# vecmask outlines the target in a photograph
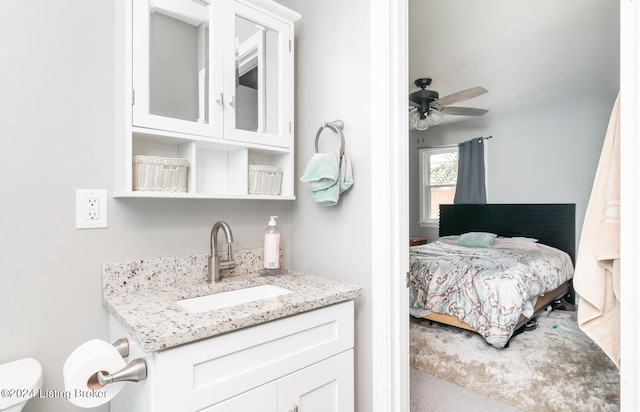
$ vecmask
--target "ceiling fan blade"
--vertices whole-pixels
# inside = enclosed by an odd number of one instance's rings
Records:
[[[471,108],[463,107],[444,107],[440,110],[443,114],[452,115],[478,116],[481,116],[488,112],[488,110],[484,109]]]
[[[440,98],[431,104],[431,106],[436,108],[440,107],[440,108],[479,96],[488,92],[484,87],[479,86],[457,92]]]

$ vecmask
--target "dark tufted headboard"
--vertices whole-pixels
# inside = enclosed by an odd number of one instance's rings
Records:
[[[440,223],[439,236],[456,235],[473,231],[491,232],[501,236],[510,237],[519,236],[535,238],[541,243],[567,252],[575,263],[576,246],[575,237],[575,204],[458,204],[454,205],[440,205]]]

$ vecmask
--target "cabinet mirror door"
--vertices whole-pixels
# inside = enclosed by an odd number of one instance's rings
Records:
[[[196,0],[135,0],[134,5],[134,27],[133,80],[135,96],[133,125],[177,132],[211,135],[216,124],[221,129],[221,114],[217,114],[213,96],[216,89],[220,92],[222,87],[216,84],[220,69],[217,64],[221,59],[213,53],[219,36],[215,36],[215,14],[210,4]]]
[[[234,37],[233,46],[228,55],[234,63],[234,75],[227,87],[228,93],[232,94],[230,105],[232,109],[225,119],[225,126],[231,125],[230,137],[260,143],[283,145],[283,135],[288,135],[289,109],[289,83],[290,77],[289,26],[264,14],[256,13],[251,9],[236,4],[233,29]]]

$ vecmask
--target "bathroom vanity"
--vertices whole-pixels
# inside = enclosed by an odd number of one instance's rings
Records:
[[[147,353],[141,351],[134,338],[125,331],[120,324],[111,316],[111,338],[129,337],[131,357],[142,357],[147,363],[147,380],[130,384],[111,402],[111,412],[146,411],[150,412],[201,411],[216,412],[259,411],[264,412],[293,411],[295,406],[305,405],[304,411],[353,411],[353,300],[323,308],[168,349]]]
[[[144,412],[206,411],[210,412],[256,410],[270,412],[353,411],[354,299],[363,293],[360,287],[319,277],[294,272],[273,276],[251,273],[225,277],[218,283],[206,283],[206,254],[173,258],[163,258],[103,265],[104,306],[110,311],[110,337],[112,341],[125,337],[130,341],[130,359],[142,357],[147,365],[147,378],[140,382],[127,384],[123,390],[111,403],[111,412],[137,411]],[[237,304],[232,300],[217,304],[216,310],[185,309],[180,302],[203,296],[232,296],[235,291],[260,290],[264,285],[288,291],[271,297],[254,297]]]

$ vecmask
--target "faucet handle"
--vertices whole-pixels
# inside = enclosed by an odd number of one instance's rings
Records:
[[[218,265],[219,269],[230,269],[235,268],[236,264],[237,263],[233,260],[222,260],[224,261],[219,261]]]
[[[233,254],[232,247],[232,243],[227,243],[227,255],[228,253],[227,259],[229,262],[233,261]]]

